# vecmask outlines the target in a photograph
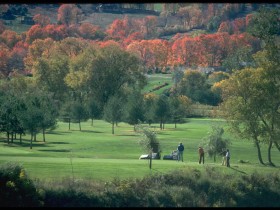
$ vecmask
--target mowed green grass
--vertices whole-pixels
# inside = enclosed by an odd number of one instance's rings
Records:
[[[168,83],[168,85],[163,87],[158,90],[152,91],[152,93],[158,94],[162,94],[164,90],[165,90],[172,87],[173,83],[172,79],[172,75],[170,74],[154,74],[152,75],[148,75],[147,78],[148,80],[148,84],[143,88],[142,92],[145,93],[149,93],[152,89],[157,87],[166,83]]]
[[[221,157],[218,157],[216,162],[206,156],[204,165],[198,165],[198,159],[197,148],[199,144],[211,129],[211,125],[216,124],[225,125],[223,120],[203,118],[199,119],[189,119],[183,124],[178,124],[176,130],[173,124],[166,124],[164,130],[160,130],[158,124],[152,124],[153,128],[156,132],[162,149],[162,155],[169,154],[176,149],[179,142],[185,144],[184,163],[171,160],[152,160],[152,170],[149,169],[149,164],[148,160],[139,160],[140,154],[145,154],[138,142],[142,137],[133,131],[133,126],[123,123],[119,123],[115,130],[115,134],[111,134],[111,124],[101,120],[95,120],[92,127],[90,121],[82,122],[82,131],[79,131],[78,124],[71,124],[71,130],[68,130],[68,123],[59,122],[57,128],[53,131],[48,132],[46,136],[46,142],[42,142],[42,134],[37,134],[37,141],[33,143],[33,148],[29,149],[30,143],[30,135],[25,135],[22,145],[19,144],[19,140],[14,140],[14,144],[7,145],[4,132],[0,134],[0,163],[11,162],[15,162],[21,164],[26,170],[30,177],[45,180],[60,180],[66,178],[100,180],[104,181],[116,178],[122,179],[133,178],[140,178],[147,175],[158,173],[165,173],[178,169],[190,169],[207,170],[208,167],[214,167],[218,169],[223,173],[250,174],[256,172],[266,173],[279,172],[280,154],[274,147],[272,153],[273,162],[279,165],[275,168],[262,166],[258,162],[256,150],[252,142],[233,138],[226,130],[225,137],[230,138],[232,142],[230,148],[232,156],[231,161],[231,168],[221,166]],[[267,154],[267,146],[262,147],[264,161],[266,162]],[[245,164],[239,163],[239,160],[245,160],[250,162]]]

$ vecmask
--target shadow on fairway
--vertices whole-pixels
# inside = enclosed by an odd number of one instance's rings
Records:
[[[50,150],[46,149],[47,150],[42,149],[44,150],[39,150],[37,151],[48,152],[70,152],[70,150],[63,149],[59,150],[54,150],[48,149]]]
[[[98,131],[86,130],[80,130],[82,131],[78,130],[74,130],[77,131],[89,133],[105,133],[103,132]]]
[[[70,131],[50,131],[45,134],[61,135],[68,134],[72,132]]]
[[[159,133],[159,135],[170,135],[172,134],[164,133]]]
[[[119,135],[115,135],[118,136],[139,136],[136,134],[121,134]]]
[[[6,147],[19,147],[17,146],[24,147],[30,147],[30,141],[28,141],[24,140],[24,141],[21,142],[23,143],[17,142],[13,141],[15,142],[8,144],[2,146]],[[38,141],[34,142],[33,140],[32,147],[32,148],[37,147],[48,147],[48,145],[46,145],[46,142]]]
[[[232,167],[229,168],[233,170],[234,170],[243,174],[248,174],[246,173],[245,172]]]
[[[48,144],[70,144],[67,142],[48,142]]]

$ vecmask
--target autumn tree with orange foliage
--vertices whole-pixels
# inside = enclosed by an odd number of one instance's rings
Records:
[[[97,39],[101,40],[106,36],[104,32],[102,31],[100,26],[97,26],[87,22],[84,22],[79,26],[78,31],[80,36],[86,39]]]
[[[35,14],[37,15],[34,15],[33,20],[35,23],[36,24],[38,24],[42,27],[47,25],[51,23],[50,18],[48,16],[39,14]]]
[[[26,33],[26,43],[27,41],[30,45],[34,40],[38,39],[42,39],[47,38],[46,35],[43,31],[43,28],[38,24],[36,24],[32,26]]]
[[[199,38],[197,37],[192,38],[192,37],[187,36],[183,36],[182,38],[175,41],[171,47],[171,53],[172,57],[171,58],[171,62],[172,66],[182,65],[188,67],[193,67],[198,66],[201,59],[200,53],[202,52],[201,47],[199,44]]]
[[[27,54],[25,58],[24,59],[25,67],[27,71],[32,72],[34,63],[41,57],[43,56],[47,58],[50,56],[50,49],[51,49],[54,42],[55,41],[50,38],[48,38],[43,40],[39,39],[35,40],[31,45],[29,45]]]
[[[0,34],[6,29],[5,24],[4,26],[3,21],[0,20]]]
[[[126,15],[123,19],[115,19],[108,27],[106,31],[107,34],[114,39],[119,40],[119,39],[123,39],[136,32],[141,32],[142,31],[141,27],[141,23],[139,20],[130,18]]]
[[[25,74],[25,69],[24,58],[26,57],[28,49],[28,45],[26,44],[21,41],[17,43],[10,52],[9,60],[8,63],[8,67],[11,71],[14,74]]]
[[[143,17],[142,24],[144,28],[144,37],[147,39],[153,38],[157,37],[157,31],[154,29],[156,29],[157,21],[157,17],[153,16],[146,16],[144,19]]]
[[[154,40],[146,40],[136,41],[132,42],[129,46],[126,47],[127,51],[135,54],[141,59],[144,65],[147,69],[146,71],[150,71],[154,73],[155,73],[158,68],[161,71],[165,71],[166,66],[168,65],[169,48],[169,44],[166,40],[156,39]]]
[[[1,48],[0,53],[0,78],[6,78],[9,74],[10,72],[8,68],[9,51],[9,48],[3,44],[1,42],[0,45],[0,50]]]
[[[67,26],[71,25],[72,24],[76,24],[81,20],[82,16],[82,11],[74,4],[62,4],[59,8],[57,18],[58,24],[64,24]]]
[[[8,30],[4,30],[0,36],[0,41],[2,41],[4,43],[11,49],[14,47],[17,42],[21,40],[20,34],[19,36],[15,31],[14,31],[7,29]]]
[[[219,33],[226,32],[230,34],[234,33],[233,32],[232,25],[230,21],[223,21],[220,25],[217,32]]]

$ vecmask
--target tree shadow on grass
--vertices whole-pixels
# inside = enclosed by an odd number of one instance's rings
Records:
[[[243,174],[248,174],[246,172],[239,170],[233,167],[230,167],[230,169],[234,170]]]
[[[120,135],[117,134],[116,136],[139,136],[136,134],[118,134]]]
[[[172,134],[164,133],[159,133],[159,135],[170,135]]]
[[[18,142],[13,141],[15,142],[11,143],[3,145],[5,147],[30,147],[30,140],[23,140],[21,144],[18,140]],[[45,142],[39,141],[33,141],[32,146],[33,147],[48,147],[48,146]]]
[[[41,149],[43,150],[39,150],[37,151],[46,152],[70,152],[70,150],[64,149],[57,150],[45,149]]]
[[[67,142],[48,142],[48,144],[70,144]]]
[[[78,130],[74,130],[77,131],[88,133],[105,133],[100,131],[84,130],[80,130],[82,131]]]
[[[58,135],[62,135],[71,133],[71,131],[49,131],[45,134],[47,135],[49,134]]]
[[[30,147],[30,140],[23,139],[21,144],[19,140],[17,140],[12,143],[10,141],[9,145],[6,141],[5,143],[7,143],[2,146],[7,147]],[[32,147],[52,147],[51,144],[70,144],[67,142],[51,142],[45,141],[45,142],[41,140],[40,141],[36,140],[38,141],[33,141],[32,143]]]

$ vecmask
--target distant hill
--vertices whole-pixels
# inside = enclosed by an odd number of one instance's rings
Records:
[[[149,15],[153,16],[157,16],[158,22],[158,28],[162,28],[164,32],[161,36],[175,34],[178,32],[183,33],[192,29],[182,29],[182,18],[187,18],[187,13],[184,14],[182,8],[189,8],[188,12],[192,10],[191,7],[200,8],[204,16],[206,17],[205,11],[206,11],[210,4],[179,3],[171,4],[158,3],[136,4],[131,3],[131,4],[126,3],[120,4],[102,4],[97,3],[93,4],[76,4],[81,10],[83,14],[82,22],[89,22],[102,28],[105,29],[116,19],[122,19],[126,16],[133,18],[143,18]],[[14,25],[14,20],[22,19],[22,16],[28,16],[30,20],[36,14],[46,15],[51,19],[51,23],[57,23],[57,15],[58,9],[61,4],[9,4],[9,10],[0,17],[9,28],[12,22]],[[236,18],[244,17],[249,14],[257,10],[262,4],[254,4],[246,3],[235,11],[229,11],[225,14],[223,14],[225,20],[232,20]],[[223,10],[227,7],[226,3],[220,3],[214,5],[217,11]],[[192,28],[199,28],[205,30],[208,28],[206,26],[197,26],[193,25]],[[31,25],[25,24],[24,29],[28,29]],[[159,13],[164,10],[170,12]],[[272,6],[279,6],[280,4],[276,5],[276,4]],[[17,25],[17,29],[21,26]],[[169,5],[175,5],[172,7]],[[15,30],[19,32],[21,30]]]

